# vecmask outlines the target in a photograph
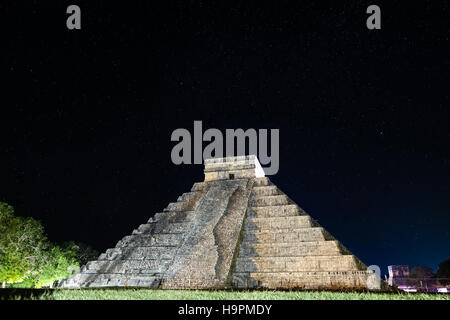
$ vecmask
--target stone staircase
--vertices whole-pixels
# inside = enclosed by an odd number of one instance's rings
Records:
[[[191,289],[224,288],[231,267],[232,259],[238,241],[240,229],[243,222],[253,184],[252,179],[239,179],[237,180],[226,180],[205,182],[203,187],[204,193],[196,208],[194,216],[194,222],[178,249],[175,259],[166,273],[161,287],[168,289],[186,288]],[[202,188],[200,184],[195,188]]]
[[[364,287],[367,279],[367,272],[359,270],[358,264],[353,255],[343,254],[339,244],[335,239],[328,239],[328,234],[319,226],[300,208],[266,178],[259,178],[254,187],[250,204],[244,224],[244,228],[234,269],[232,281],[233,287],[242,288],[301,288],[314,289],[322,287]]]

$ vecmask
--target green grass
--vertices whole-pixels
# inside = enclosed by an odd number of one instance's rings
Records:
[[[431,294],[385,293],[363,292],[342,292],[320,291],[208,291],[186,290],[161,290],[139,289],[92,289],[70,290],[66,289],[46,290],[30,290],[26,291],[14,291],[10,292],[9,296],[3,298],[14,299],[44,299],[67,300],[450,300],[450,295],[438,294]]]

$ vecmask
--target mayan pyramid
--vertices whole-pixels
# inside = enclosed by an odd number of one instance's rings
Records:
[[[98,260],[89,262],[77,273],[62,282],[60,287],[144,287],[168,289],[257,288],[300,288],[307,289],[330,288],[366,288],[369,274],[365,266],[268,179],[255,156],[240,156],[205,160],[205,178],[203,182],[195,183],[190,192],[185,193],[161,212],[155,215],[117,243],[116,247],[108,250],[99,256]]]

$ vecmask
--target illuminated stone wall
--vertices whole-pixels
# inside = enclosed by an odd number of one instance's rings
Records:
[[[358,288],[367,287],[367,280],[370,275],[360,261],[346,250],[307,214],[265,177],[255,156],[205,160],[205,181],[194,184],[190,192],[184,194],[147,222],[119,241],[115,248],[109,249],[95,261],[91,261],[77,273],[62,283],[62,287],[146,287],[168,289],[203,289],[233,287],[240,288],[299,288],[312,289],[345,287]]]

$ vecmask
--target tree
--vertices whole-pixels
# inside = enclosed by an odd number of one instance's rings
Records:
[[[432,268],[425,266],[417,266],[413,268],[412,268],[410,273],[410,277],[413,278],[421,278],[419,279],[427,278],[431,278],[435,275]]]
[[[79,265],[76,259],[76,252],[56,245],[43,252],[41,256],[41,260],[33,272],[32,276],[29,277],[33,279],[33,285],[38,288],[45,286],[52,286],[55,281],[66,278],[71,275],[70,273],[71,267],[78,267]]]
[[[99,252],[90,246],[86,244],[82,243],[77,243],[73,241],[69,241],[61,243],[61,247],[65,249],[70,250],[76,253],[75,257],[80,266],[87,264],[87,262],[98,259],[99,253]]]
[[[441,284],[446,285],[450,284],[450,258],[439,263],[439,268],[436,275],[436,276],[441,279],[439,280]]]
[[[12,206],[4,203],[0,203],[0,281],[5,287],[5,283],[13,283],[23,281],[30,272],[34,269],[40,258],[41,252],[47,244],[47,240],[44,233],[42,225],[36,219],[19,217],[14,216],[14,210]]]
[[[0,281],[4,289],[7,281],[12,275],[10,275],[11,272],[7,266],[9,263],[9,258],[7,254],[6,237],[5,239],[6,233],[10,225],[11,221],[14,216],[14,211],[13,207],[5,203],[0,202]]]
[[[13,206],[0,202],[0,281],[3,287],[8,283],[21,283],[22,285],[40,287],[52,284],[55,280],[59,280],[67,277],[71,275],[71,270],[79,266],[77,259],[78,249],[74,250],[67,247],[55,245],[48,241],[45,235],[44,230],[40,222],[32,218],[15,217]]]

